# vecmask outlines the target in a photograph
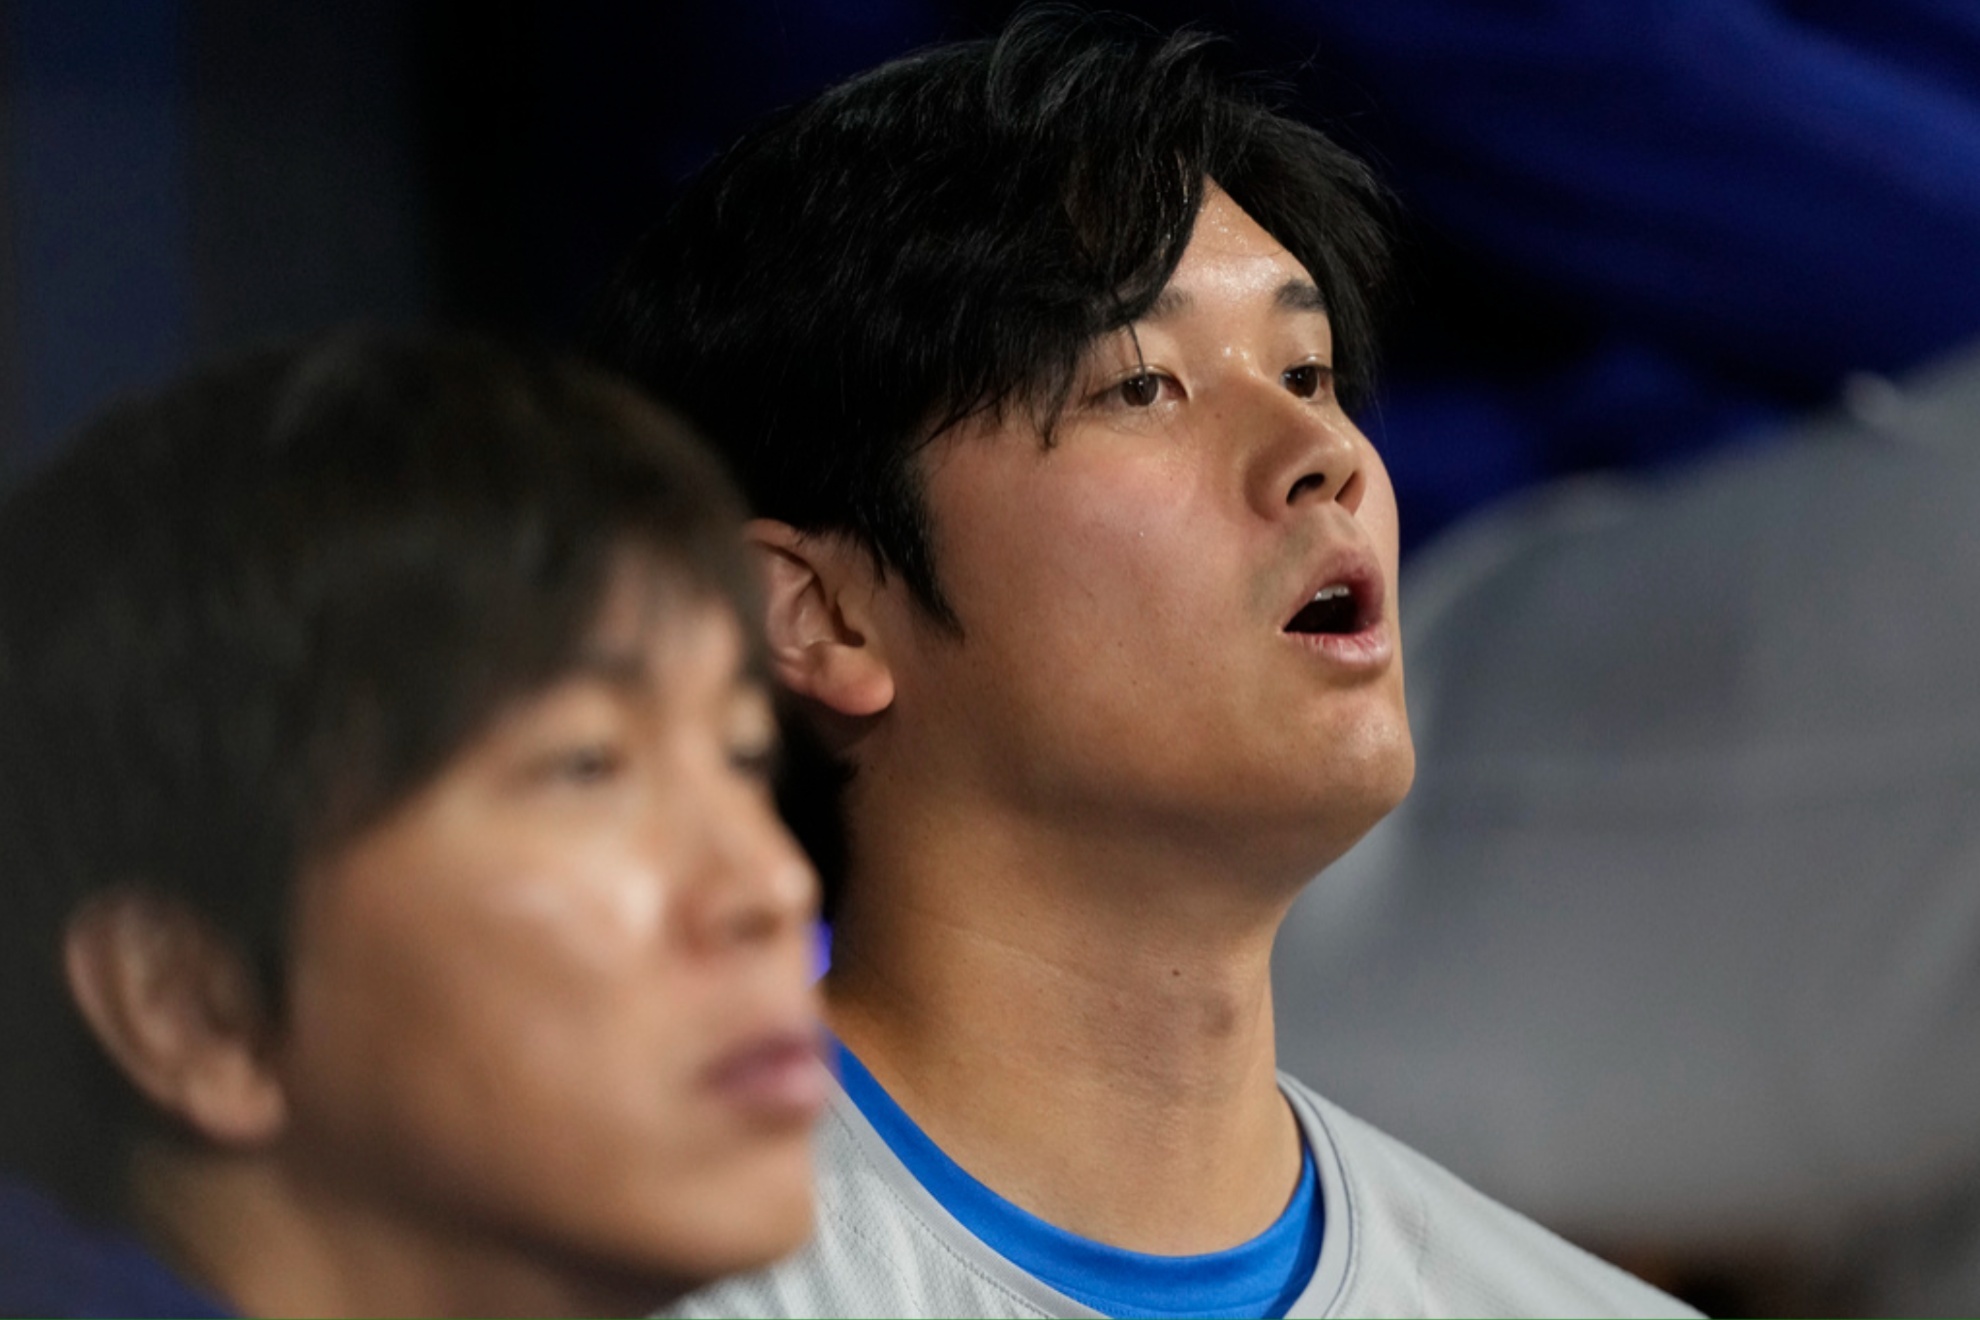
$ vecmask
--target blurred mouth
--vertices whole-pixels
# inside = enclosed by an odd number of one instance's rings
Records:
[[[704,1073],[704,1085],[723,1103],[741,1113],[748,1120],[770,1126],[809,1126],[823,1112],[829,1093],[829,1074],[824,1058],[822,1033],[815,1027],[775,1029],[752,1036],[717,1058]]]

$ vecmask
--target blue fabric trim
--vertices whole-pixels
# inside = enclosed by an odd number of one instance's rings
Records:
[[[166,1317],[223,1317],[235,1314],[213,1298],[195,1290],[129,1237],[85,1229],[48,1197],[22,1183],[0,1179],[0,1315],[78,1317],[143,1316]]]
[[[1307,1285],[1319,1259],[1325,1213],[1312,1154],[1305,1148],[1299,1182],[1284,1214],[1260,1236],[1230,1250],[1191,1256],[1164,1256],[1125,1250],[1067,1232],[1023,1210],[971,1176],[936,1146],[842,1043],[834,1042],[840,1078],[850,1098],[892,1151],[930,1194],[974,1235],[1006,1259],[1053,1288],[1102,1313],[1114,1317],[1208,1317],[1217,1320],[1282,1316]]]

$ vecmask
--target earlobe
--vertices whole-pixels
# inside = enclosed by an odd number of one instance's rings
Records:
[[[842,716],[860,717],[878,714],[893,703],[895,682],[872,613],[879,575],[865,551],[839,538],[807,535],[780,521],[756,518],[747,525],[746,534],[762,565],[768,648],[777,679],[784,687]]]
[[[71,995],[94,1037],[120,1071],[147,1099],[214,1143],[237,1148],[261,1145],[279,1135],[288,1114],[282,1087],[265,1057],[266,1021],[260,999],[243,959],[183,905],[136,890],[125,890],[94,899],[72,917],[64,933],[64,971]]]

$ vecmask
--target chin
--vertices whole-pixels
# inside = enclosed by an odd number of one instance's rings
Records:
[[[598,1298],[619,1298],[614,1307],[590,1303],[590,1313],[647,1313],[727,1276],[751,1271],[778,1261],[810,1240],[814,1225],[813,1163],[808,1140],[774,1153],[761,1153],[727,1176],[670,1181],[610,1210],[593,1203],[594,1215],[584,1229],[565,1235],[560,1250],[565,1260],[581,1262],[578,1273],[611,1287],[592,1290]]]
[[[803,1246],[811,1238],[815,1225],[814,1170],[808,1144],[801,1159],[788,1161],[789,1168],[767,1169],[699,1198],[701,1212],[696,1217],[696,1233],[676,1259],[676,1272],[694,1288],[730,1274],[745,1272],[770,1264]]]
[[[1368,749],[1368,755],[1358,768],[1361,772],[1357,778],[1359,792],[1354,795],[1354,836],[1349,845],[1357,841],[1403,802],[1413,783],[1416,765],[1413,742],[1405,725],[1391,738]]]
[[[1333,730],[1334,753],[1338,758],[1335,780],[1351,779],[1359,790],[1355,795],[1377,814],[1367,822],[1369,827],[1401,803],[1412,783],[1415,771],[1415,748],[1406,712],[1399,699],[1391,706],[1385,703],[1383,708]]]
[[[1396,737],[1395,744],[1371,772],[1371,787],[1377,810],[1374,818],[1368,824],[1369,829],[1403,802],[1413,784],[1416,766],[1413,741],[1406,727]]]
[[[1299,810],[1297,857],[1289,867],[1308,880],[1349,851],[1404,800],[1413,782],[1416,767],[1413,744],[1405,726],[1392,735],[1365,741],[1358,755],[1323,782],[1311,784]]]
[[[797,1250],[810,1241],[815,1229],[815,1203],[811,1181],[813,1173],[808,1163],[802,1185],[793,1189],[777,1203],[757,1202],[750,1233],[738,1243],[720,1273],[734,1273],[768,1265]]]

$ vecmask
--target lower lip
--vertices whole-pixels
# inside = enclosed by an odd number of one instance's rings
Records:
[[[1393,659],[1394,645],[1391,630],[1382,622],[1352,634],[1322,634],[1288,633],[1283,634],[1308,652],[1343,667],[1367,671],[1378,671],[1388,666]]]
[[[813,1122],[823,1110],[829,1093],[828,1073],[817,1047],[809,1042],[779,1041],[743,1050],[718,1064],[710,1079],[710,1087],[720,1099],[752,1119],[776,1124]]]

